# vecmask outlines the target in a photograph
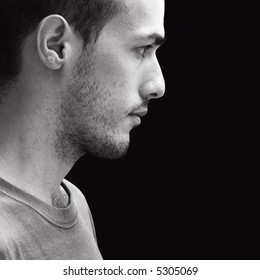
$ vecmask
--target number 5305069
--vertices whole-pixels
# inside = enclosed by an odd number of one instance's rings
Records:
[[[157,275],[196,275],[198,271],[198,267],[164,267],[157,267]]]

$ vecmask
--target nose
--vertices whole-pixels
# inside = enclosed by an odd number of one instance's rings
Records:
[[[161,68],[158,61],[156,57],[155,56],[152,62],[153,63],[148,64],[146,69],[144,71],[144,81],[142,84],[140,91],[140,95],[147,100],[160,98],[164,95],[165,91],[165,82]]]

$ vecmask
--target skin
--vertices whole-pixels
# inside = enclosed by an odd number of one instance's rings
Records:
[[[69,26],[65,19],[57,15],[53,15],[46,18],[40,23],[38,28],[27,38],[23,49],[22,70],[16,82],[9,88],[7,96],[0,109],[0,177],[49,204],[53,204],[54,199],[59,207],[67,204],[66,196],[60,187],[60,183],[78,159],[85,154],[91,153],[97,156],[109,158],[118,158],[125,154],[129,146],[131,130],[141,123],[140,117],[147,113],[149,100],[163,97],[165,85],[162,73],[156,57],[157,39],[164,38],[164,0],[124,0],[127,11],[114,17],[106,24],[93,48],[83,49],[83,41],[75,35],[73,28]]]

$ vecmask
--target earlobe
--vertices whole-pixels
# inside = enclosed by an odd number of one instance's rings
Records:
[[[48,68],[54,70],[58,70],[68,61],[70,54],[70,48],[71,30],[66,20],[62,17],[58,15],[50,15],[42,20],[38,26],[37,35],[37,49],[39,57],[42,63]]]

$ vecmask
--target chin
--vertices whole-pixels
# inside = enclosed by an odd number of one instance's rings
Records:
[[[113,137],[109,139],[108,137],[101,139],[96,139],[96,141],[88,142],[88,143],[84,148],[86,154],[90,154],[93,156],[106,159],[119,159],[125,156],[128,150],[129,150],[130,138],[129,134],[126,135],[118,137]]]
[[[129,133],[123,140],[121,137],[120,141],[113,141],[115,142],[110,144],[112,145],[108,145],[104,155],[105,155],[106,158],[111,159],[119,159],[125,156],[129,149],[130,140],[129,137]]]
[[[100,149],[96,155],[97,156],[106,159],[119,159],[125,156],[129,149],[129,143],[122,143],[112,146],[102,147],[104,148]]]

